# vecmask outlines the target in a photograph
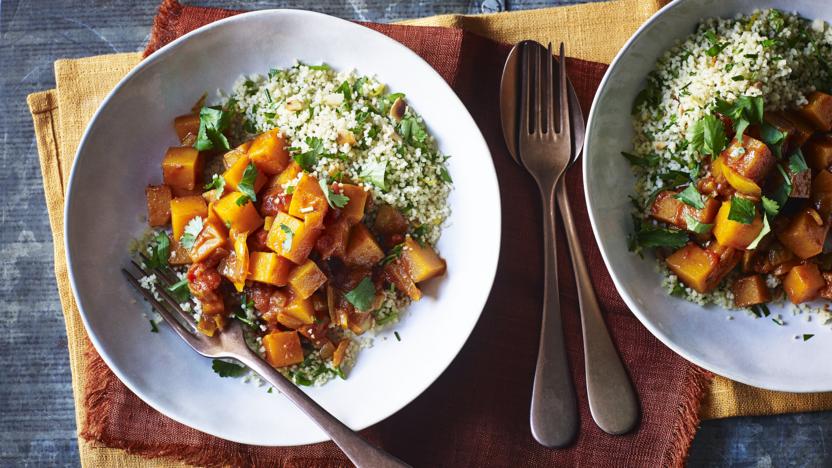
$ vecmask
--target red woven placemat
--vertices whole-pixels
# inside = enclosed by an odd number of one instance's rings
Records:
[[[484,207],[483,213],[501,209],[503,222],[501,252],[496,280],[481,318],[467,344],[444,374],[415,401],[383,422],[361,432],[366,438],[415,466],[625,466],[632,467],[681,466],[698,424],[697,409],[710,375],[679,357],[653,337],[634,317],[617,294],[595,244],[583,200],[581,168],[570,170],[567,180],[583,248],[608,325],[638,391],[643,413],[639,427],[627,436],[607,436],[592,422],[587,405],[575,287],[567,255],[559,255],[559,277],[566,341],[580,406],[581,428],[577,441],[569,449],[551,450],[538,445],[531,437],[528,420],[529,406],[540,321],[543,262],[542,241],[534,242],[542,231],[538,193],[531,178],[513,162],[504,145],[501,134],[497,96],[500,74],[509,47],[457,29],[365,24],[411,48],[435,68],[455,90],[471,112],[487,140],[499,178],[502,207]],[[341,466],[350,464],[332,442],[289,448],[255,447],[224,441],[175,422],[147,406],[124,386],[89,345],[87,355],[89,388],[84,389],[88,417],[81,430],[84,438],[147,457],[167,456],[198,465]],[[155,20],[147,54],[187,32],[213,21],[235,14],[231,11],[179,5],[175,0],[164,1]],[[585,113],[607,65],[569,59],[567,67]],[[558,237],[559,252],[568,252],[562,236]]]

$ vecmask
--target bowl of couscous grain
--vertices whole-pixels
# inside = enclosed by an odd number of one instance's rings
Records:
[[[693,363],[731,379],[762,388],[799,392],[832,390],[832,370],[820,357],[832,351],[829,269],[824,241],[828,235],[823,183],[830,168],[818,158],[818,147],[826,148],[832,113],[818,111],[821,102],[832,102],[832,25],[832,9],[823,1],[691,1],[677,0],[664,7],[637,31],[614,60],[598,90],[588,122],[584,164],[585,190],[592,225],[606,265],[621,296],[645,326],[665,344]],[[817,236],[794,227],[803,216],[815,220]]]

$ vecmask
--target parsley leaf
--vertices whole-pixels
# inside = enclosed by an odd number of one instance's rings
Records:
[[[679,200],[686,204],[698,209],[704,209],[705,207],[704,198],[698,191],[694,184],[690,184],[681,192],[675,195],[674,194],[674,198]]]
[[[167,290],[175,300],[179,303],[183,303],[190,299],[191,295],[188,285],[188,279],[182,279],[182,280],[174,284],[167,288]]]
[[[763,142],[771,148],[773,152],[778,159],[782,156],[782,145],[787,137],[787,133],[782,131],[771,125],[764,122],[760,128],[760,135]]]
[[[634,240],[637,245],[644,248],[667,247],[677,249],[685,245],[689,239],[687,234],[683,231],[664,228],[653,225],[649,223],[641,223],[634,236]]]
[[[809,169],[808,166],[800,149],[797,149],[791,156],[789,160],[789,169],[792,174],[797,174],[804,171]]]
[[[258,173],[256,168],[253,163],[249,163],[245,169],[241,180],[237,185],[237,189],[249,199],[253,202],[257,200],[254,186]],[[246,202],[240,203],[239,198],[236,203],[243,206]]]
[[[183,235],[180,237],[179,242],[182,247],[189,250],[192,248],[196,238],[203,229],[203,220],[201,216],[195,216],[185,226]]]
[[[660,159],[658,155],[652,153],[644,156],[640,156],[632,153],[625,152],[621,152],[621,155],[627,159],[631,165],[639,167],[648,168],[656,167],[658,164]]]
[[[364,165],[363,169],[359,176],[361,179],[374,185],[383,191],[387,190],[385,179],[386,175],[387,161],[370,161]]]
[[[310,148],[310,150],[305,152],[299,153],[294,155],[293,158],[301,167],[305,172],[312,172],[319,159],[323,152],[323,142],[320,138],[314,137],[307,137],[305,141]]]
[[[424,147],[428,135],[425,129],[418,119],[412,116],[405,116],[399,123],[397,130],[404,141],[415,147]]]
[[[444,167],[444,166],[440,168],[440,179],[445,182],[448,183],[453,183],[453,181],[446,167]]]
[[[199,151],[212,150],[230,150],[229,142],[222,132],[227,129],[231,118],[231,112],[223,111],[221,107],[203,107],[200,111],[200,123],[196,141],[193,146]]]
[[[212,179],[209,183],[204,186],[205,190],[214,190],[218,199],[224,191],[225,186],[226,182],[223,176],[218,174],[213,174]]]
[[[772,200],[776,201],[778,205],[782,208],[788,200],[791,194],[793,188],[791,178],[786,172],[781,165],[777,164],[776,167],[783,179],[783,182],[772,195]]]
[[[369,311],[373,304],[375,298],[376,292],[375,286],[369,277],[365,277],[354,289],[345,294],[345,298],[360,311]]]
[[[160,268],[168,265],[168,260],[170,253],[170,239],[165,231],[159,231],[152,239],[148,247],[149,251],[148,266],[151,268]]]
[[[689,214],[685,214],[684,217],[686,224],[687,229],[693,232],[699,234],[709,233],[714,226],[714,224],[704,223],[701,222]]]
[[[802,338],[804,342],[809,340],[810,339],[815,335],[813,334],[804,334],[803,333]]]
[[[778,214],[780,210],[780,206],[778,202],[769,198],[763,195],[761,198],[763,208],[767,216],[774,218]]]
[[[285,253],[291,250],[293,239],[294,234],[291,228],[285,224],[280,224],[280,228],[285,234],[285,238],[282,244],[282,248]]]
[[[694,149],[703,153],[713,155],[719,154],[725,148],[726,140],[726,136],[723,123],[720,119],[712,115],[707,115],[695,123],[688,129],[687,138]]]
[[[383,266],[391,263],[400,257],[403,250],[404,244],[400,243],[391,248],[386,255],[380,262],[379,264]]]
[[[712,30],[708,30],[710,31],[706,31],[705,36],[711,46],[706,52],[707,56],[713,57],[719,54],[723,50],[727,47],[728,43],[726,42],[719,42],[715,34]]]
[[[730,220],[744,224],[750,224],[753,222],[756,212],[754,202],[748,199],[733,196],[731,200],[731,204],[728,216],[728,220]]]
[[[352,88],[348,81],[343,81],[339,87],[335,89],[335,93],[341,93],[344,98],[344,105],[347,110],[351,110],[352,106],[352,98],[353,100],[352,92]]]
[[[322,178],[318,181],[327,202],[332,208],[342,208],[350,201],[349,197],[343,194],[340,194],[333,192],[330,186],[327,182],[326,178]]]
[[[762,97],[756,96],[744,96],[739,97],[733,104],[726,101],[719,99],[716,106],[715,110],[720,113],[732,119],[737,139],[741,140],[745,130],[751,123],[762,123],[764,112],[764,101]]]
[[[771,230],[767,215],[763,217],[763,227],[755,239],[748,245],[747,249],[752,250],[756,248],[761,240],[769,233],[771,232]]]
[[[239,365],[220,360],[221,359],[214,359],[212,363],[212,369],[221,377],[239,377],[245,375],[247,371],[247,367]]]

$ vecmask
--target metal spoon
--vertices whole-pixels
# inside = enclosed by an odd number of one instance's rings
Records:
[[[564,180],[562,179],[555,194],[567,236],[578,292],[582,326],[587,392],[591,415],[598,426],[607,433],[615,435],[626,433],[635,426],[639,418],[639,407],[635,391],[607,330],[592,284],[580,244]],[[501,123],[506,144],[515,162],[523,166],[518,156],[518,119],[519,73],[521,42],[510,51],[502,75],[500,95]],[[579,102],[571,82],[568,82],[571,120],[573,157],[570,162],[570,166],[579,159],[585,137],[585,125]]]

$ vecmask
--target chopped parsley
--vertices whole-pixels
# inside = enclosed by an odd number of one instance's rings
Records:
[[[156,322],[151,319],[149,319],[149,322],[151,326],[151,332],[156,333],[160,332],[159,331]]]
[[[738,222],[744,224],[751,224],[756,216],[756,209],[753,201],[735,196],[732,196],[730,210],[728,216],[728,220]]]
[[[217,198],[223,194],[226,183],[225,178],[221,175],[217,174],[213,174],[212,179],[209,183],[204,186],[204,190],[215,190],[215,194]]]
[[[724,126],[721,120],[713,115],[707,115],[693,124],[689,129],[686,136],[692,147],[692,148],[705,154],[715,155],[720,153],[725,148],[726,142],[726,136]]]
[[[728,44],[727,42],[719,42],[715,34],[712,30],[710,30],[705,32],[705,36],[711,46],[707,49],[706,54],[711,57],[714,57],[724,50]]]
[[[335,92],[343,95],[344,99],[343,105],[347,110],[351,110],[353,97],[352,92],[352,88],[348,81],[343,81],[339,87],[335,89]]]
[[[239,377],[245,375],[247,371],[246,367],[218,359],[214,359],[212,363],[212,369],[221,377]]]
[[[291,228],[285,224],[280,224],[280,228],[285,234],[285,238],[282,244],[282,248],[285,253],[291,250],[293,239],[294,234]]]
[[[625,152],[621,152],[622,156],[623,156],[629,161],[631,165],[639,167],[648,168],[656,167],[659,163],[660,159],[658,155],[652,153],[642,157],[631,153]]]
[[[189,250],[192,248],[197,237],[203,228],[203,220],[201,216],[195,216],[185,226],[183,235],[180,237],[179,242],[182,247]]]
[[[684,217],[686,224],[687,229],[695,233],[699,234],[703,234],[711,231],[714,226],[714,224],[703,223],[698,220],[689,214],[685,214]]]
[[[406,116],[401,119],[397,128],[397,131],[404,141],[417,148],[424,148],[428,135],[421,122],[414,116]]]
[[[248,200],[244,200],[241,204],[241,199],[237,199],[237,205],[242,206],[249,200],[256,201],[255,183],[258,173],[256,168],[253,163],[249,163],[245,169],[241,180],[237,186],[238,191],[242,193]]]
[[[804,342],[809,340],[810,339],[815,335],[813,334],[804,334],[803,333],[802,338]]]
[[[401,338],[398,332],[396,331],[394,331],[394,335],[399,343],[401,340]]]
[[[688,205],[700,210],[705,208],[705,204],[704,199],[697,189],[694,184],[690,184],[681,192],[675,195],[674,194],[674,198],[679,200]]]
[[[183,279],[178,282],[166,288],[173,298],[179,303],[184,303],[190,299],[191,295],[188,285],[188,279]]]
[[[400,257],[402,253],[404,245],[403,242],[392,247],[388,252],[384,258],[380,261],[380,265],[384,266],[391,263]]]
[[[776,317],[771,319],[773,322],[779,326],[784,326],[785,324],[785,323],[780,317]]]
[[[753,314],[754,314],[756,318],[767,317],[771,314],[766,304],[757,304],[752,306],[751,305],[751,310]]]
[[[158,231],[151,240],[148,246],[149,252],[147,265],[151,268],[159,268],[167,266],[170,253],[170,239],[165,231]]]
[[[630,241],[631,250],[635,250],[635,247],[647,248],[666,247],[676,249],[680,248],[686,244],[689,239],[686,232],[679,230],[665,228],[654,225],[650,223],[644,223],[637,219],[635,232]]]
[[[367,311],[371,309],[375,298],[376,292],[375,286],[369,277],[365,277],[354,289],[345,294],[345,298],[360,311]]]
[[[314,137],[307,137],[305,141],[310,148],[310,151],[302,152],[293,155],[293,159],[299,164],[304,171],[308,172],[312,172],[323,152],[323,142],[320,138]]]
[[[769,233],[771,232],[771,230],[767,214],[763,218],[763,226],[761,230],[755,239],[748,245],[747,249],[752,250],[756,248],[761,240]]]
[[[200,111],[200,123],[196,141],[193,146],[199,151],[214,150],[230,150],[230,146],[228,140],[222,132],[227,129],[231,118],[231,112],[222,110],[222,107],[202,107]]]
[[[782,146],[788,134],[769,124],[764,122],[760,128],[760,135],[762,140],[773,152],[778,159],[782,156]]]
[[[780,173],[783,179],[783,182],[772,195],[772,200],[776,202],[781,209],[788,200],[791,194],[793,188],[791,178],[786,172],[781,165],[778,164],[775,166]]]
[[[371,183],[383,191],[387,191],[387,187],[385,179],[386,177],[387,161],[371,161],[364,164],[363,169],[359,176],[361,180]]]
[[[791,156],[789,159],[789,169],[792,174],[797,174],[804,171],[809,169],[809,168],[800,149],[797,149]]]
[[[751,123],[763,123],[764,105],[763,97],[741,96],[732,104],[720,99],[717,102],[716,111],[732,119],[734,128],[736,133],[736,140],[741,141],[745,130]]]
[[[350,199],[347,195],[336,193],[332,190],[326,179],[322,177],[319,181],[319,184],[322,190],[326,200],[330,207],[335,208],[344,208]]]
[[[779,213],[780,209],[778,202],[769,198],[765,196],[762,196],[761,199],[763,209],[767,215],[773,218]]]

